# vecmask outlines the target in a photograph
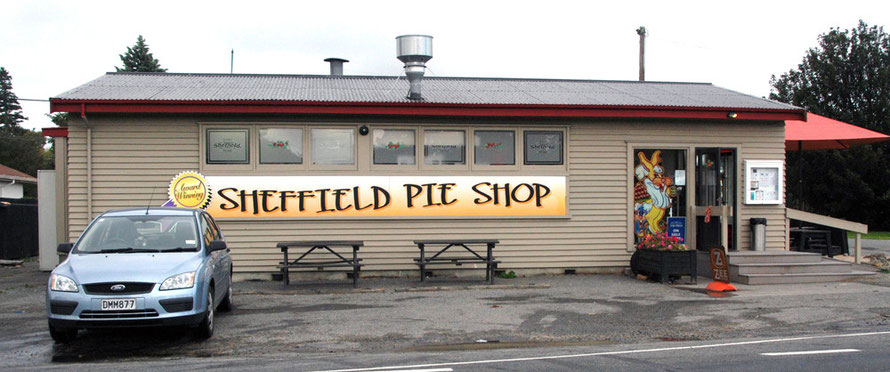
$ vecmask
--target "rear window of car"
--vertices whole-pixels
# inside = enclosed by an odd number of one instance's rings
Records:
[[[197,250],[199,246],[194,216],[167,216],[145,215],[143,216],[107,216],[99,217],[84,234],[75,248],[76,252],[85,253],[118,253],[146,251],[182,251]]]

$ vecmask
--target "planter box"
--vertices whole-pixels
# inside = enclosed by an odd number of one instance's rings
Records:
[[[671,276],[690,276],[692,283],[696,283],[697,277],[697,251],[693,250],[681,251],[636,250],[631,259],[631,270],[636,274],[642,274],[648,276],[659,276],[663,284],[666,283]]]

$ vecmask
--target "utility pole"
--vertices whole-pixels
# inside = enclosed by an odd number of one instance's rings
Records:
[[[645,81],[645,38],[647,35],[647,31],[644,26],[640,26],[636,31],[639,36],[639,81]]]
[[[234,73],[233,72],[233,63],[234,55],[234,51],[232,48],[231,52],[230,67],[230,74]]]

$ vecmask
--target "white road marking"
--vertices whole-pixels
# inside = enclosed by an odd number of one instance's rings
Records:
[[[348,372],[371,371],[384,371],[411,368],[429,368],[449,366],[459,366],[483,364],[503,363],[529,361],[562,359],[599,356],[619,355],[649,353],[668,351],[691,350],[746,345],[764,344],[806,340],[837,338],[859,337],[881,335],[889,335],[890,331],[884,331],[880,332],[874,332],[832,335],[808,336],[761,340],[702,345],[685,346],[661,348],[618,351],[562,355],[501,359],[437,363],[414,365],[378,367],[334,370],[320,371],[323,372]]]
[[[781,352],[761,353],[761,355],[768,356],[782,356],[805,355],[823,354],[838,353],[843,353],[858,352],[861,350],[855,349],[838,349],[834,350],[815,350],[807,351],[785,352]]]
[[[403,369],[387,370],[384,372],[451,372],[454,370],[450,368],[437,368],[435,369]]]

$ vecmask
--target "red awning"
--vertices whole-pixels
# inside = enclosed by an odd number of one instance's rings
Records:
[[[785,151],[833,149],[844,149],[854,145],[869,144],[889,140],[890,136],[850,124],[814,114],[809,112],[807,121],[785,120]]]

